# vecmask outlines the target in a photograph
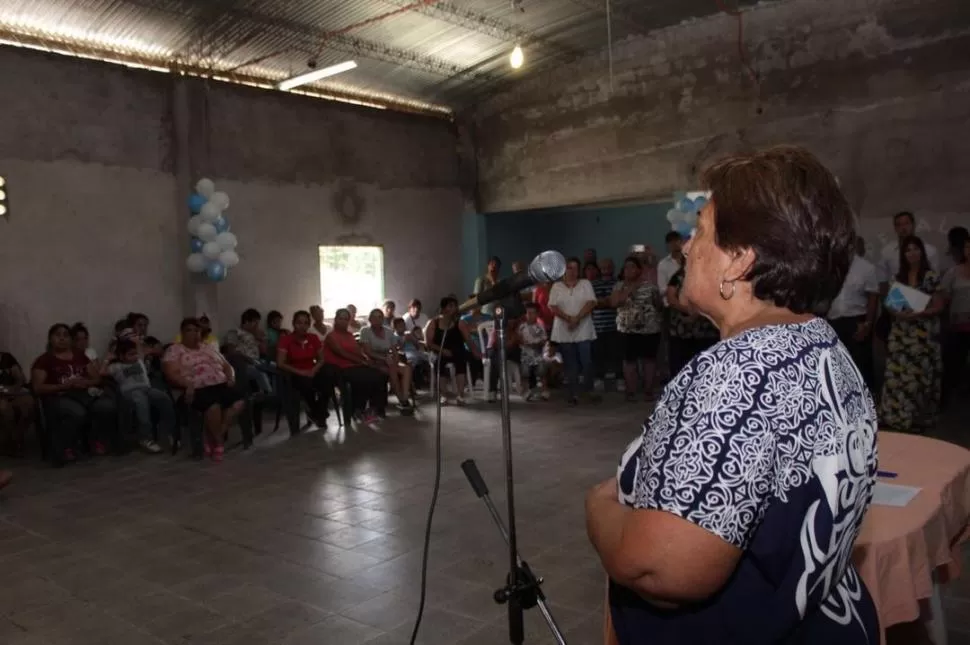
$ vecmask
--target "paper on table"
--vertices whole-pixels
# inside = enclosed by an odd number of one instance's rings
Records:
[[[914,487],[876,482],[872,500],[872,504],[895,507],[904,507],[922,490],[918,487]]]

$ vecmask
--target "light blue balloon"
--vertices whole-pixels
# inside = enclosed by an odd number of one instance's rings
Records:
[[[214,223],[217,233],[221,233],[226,232],[230,230],[229,222],[225,216],[220,216]]]
[[[204,242],[200,239],[193,236],[190,240],[190,248],[192,253],[201,253],[204,245]]]
[[[188,203],[190,210],[192,214],[198,214],[203,206],[207,201],[207,199],[201,195],[197,193],[193,193],[189,198]]]
[[[206,274],[209,279],[215,282],[223,281],[227,276],[228,270],[220,261],[213,261],[208,264],[206,268]]]
[[[684,197],[677,202],[676,206],[677,210],[685,213],[690,212],[694,209],[694,203],[691,199]]]
[[[703,196],[699,196],[693,200],[694,210],[698,211],[702,209],[707,203],[707,198]]]
[[[686,222],[680,221],[674,226],[674,230],[678,232],[682,237],[686,238],[690,236],[693,230],[693,226]]]

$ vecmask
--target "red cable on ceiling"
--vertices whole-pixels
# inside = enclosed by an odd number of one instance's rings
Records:
[[[760,85],[760,80],[756,71],[749,60],[744,45],[743,13],[738,9],[731,9],[724,4],[724,0],[715,0],[716,5],[721,12],[736,18],[738,27],[737,46],[739,57],[742,64],[756,85]]]

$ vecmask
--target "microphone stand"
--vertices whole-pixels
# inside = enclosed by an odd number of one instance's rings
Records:
[[[504,307],[496,307],[495,314],[501,383],[501,423],[505,464],[508,528],[503,523],[500,515],[489,495],[488,489],[474,461],[470,459],[460,465],[476,495],[482,499],[508,546],[509,552],[509,570],[505,586],[495,591],[493,598],[499,604],[508,604],[509,642],[513,645],[522,645],[524,641],[524,610],[538,606],[557,644],[566,645],[563,635],[545,602],[545,596],[540,586],[543,580],[535,575],[527,563],[519,557],[515,516],[514,488],[509,391],[510,385],[507,368],[506,335],[506,313]]]

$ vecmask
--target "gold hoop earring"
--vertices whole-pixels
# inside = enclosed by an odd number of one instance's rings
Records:
[[[719,295],[723,300],[727,301],[733,298],[735,294],[736,288],[736,281],[726,281],[722,279],[719,285]],[[730,294],[726,295],[724,291],[725,282],[729,283],[731,287]]]

